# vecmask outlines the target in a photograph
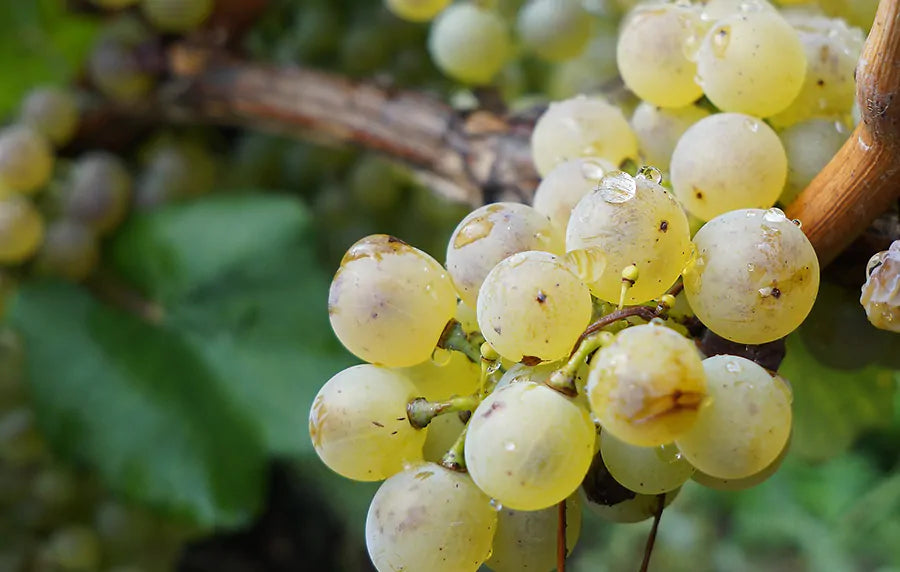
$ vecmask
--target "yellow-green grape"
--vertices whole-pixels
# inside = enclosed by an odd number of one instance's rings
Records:
[[[154,27],[164,32],[183,33],[194,29],[201,25],[212,13],[214,6],[214,0],[141,0],[141,7],[145,16]]]
[[[615,480],[630,490],[643,494],[653,495],[675,490],[684,484],[694,472],[694,467],[689,464],[673,444],[654,447],[645,447],[633,445],[620,440],[607,431],[600,433],[600,451],[607,468]]]
[[[639,6],[625,17],[621,26],[616,54],[619,69],[626,86],[644,101],[663,107],[683,107],[702,97],[703,91],[695,80],[697,69],[696,63],[688,58],[688,42],[695,41],[701,27],[700,14],[696,7],[679,4],[651,4]]]
[[[834,156],[849,136],[846,126],[837,119],[813,119],[794,124],[778,134],[786,153],[788,165],[787,183],[779,198],[782,204],[789,205],[806,187]]]
[[[865,310],[870,323],[880,329],[896,332],[900,332],[900,241],[894,241],[888,250],[879,253],[872,257],[867,266],[867,279],[863,286],[860,301]]]
[[[525,382],[540,383],[545,383],[556,370],[565,365],[563,361],[557,362],[544,363],[536,366],[531,366],[521,363],[516,363],[505,372],[497,383],[497,389],[513,383]]]
[[[446,257],[447,270],[460,297],[467,304],[476,308],[479,290],[486,276],[499,262],[515,253],[533,250],[562,254],[564,250],[562,234],[555,229],[546,215],[529,206],[517,203],[502,202],[483,206],[470,213],[458,224],[449,240]]]
[[[804,81],[800,93],[788,108],[769,119],[775,127],[785,127],[810,118],[818,117],[845,116],[851,113],[856,93],[855,70],[864,42],[863,33],[857,28],[850,28],[844,20],[819,17],[805,17],[793,22],[806,53],[807,67]]]
[[[492,572],[520,572],[524,571],[545,572],[556,570],[557,560],[557,531],[559,523],[559,513],[557,505],[537,511],[518,511],[504,507],[499,511],[497,528],[493,541],[493,548],[491,556],[485,564]],[[579,538],[582,524],[581,501],[579,494],[573,494],[566,499],[566,552],[570,555]]]
[[[868,30],[872,25],[878,5],[878,0],[820,0],[819,3],[828,15],[844,19],[854,26],[858,26],[864,30]]]
[[[693,466],[707,474],[722,479],[741,479],[762,471],[776,459],[787,443],[791,430],[791,394],[763,368],[754,362],[745,358],[727,355],[719,355],[703,360],[710,399],[700,409],[696,422],[691,429],[677,438],[676,443],[682,454]]]
[[[59,277],[75,282],[83,281],[95,270],[99,262],[99,245],[96,237],[92,231],[80,222],[68,219],[60,219],[48,225],[43,242],[36,256],[35,264],[37,271],[42,274]]]
[[[423,457],[425,461],[440,463],[443,457],[456,442],[465,426],[458,413],[453,412],[439,415],[429,422],[427,434],[423,448]]]
[[[460,325],[465,332],[470,333],[477,331],[479,327],[477,321],[476,309],[461,300],[458,303],[456,312],[454,317],[460,324]]]
[[[390,11],[398,17],[402,19],[414,22],[426,22],[431,20],[449,5],[451,0],[385,0],[386,5]]]
[[[412,366],[429,359],[447,323],[453,316],[456,309],[456,293],[447,272],[429,255],[393,237],[386,235],[371,235],[360,240],[347,251],[330,287],[328,308],[332,328],[343,345],[356,356],[371,363],[392,367]]]
[[[554,167],[542,180],[535,192],[533,199],[533,208],[550,219],[560,236],[564,236],[572,210],[577,203],[586,195],[598,188],[600,181],[605,174],[617,170],[613,164],[603,159],[587,157],[569,160]]]
[[[41,244],[44,234],[44,223],[41,214],[27,198],[17,195],[12,195],[0,200],[0,264],[17,264],[25,261],[37,251]]]
[[[567,100],[551,103],[538,120],[531,135],[532,156],[537,169],[541,176],[545,176],[556,166],[565,161],[581,157],[600,157],[618,166],[624,159],[637,157],[637,140],[621,109],[599,96],[577,96]]]
[[[745,113],[766,118],[784,110],[799,94],[804,80],[806,68],[806,55],[796,31],[775,11],[761,10],[733,15],[717,22],[706,34],[697,52],[698,80],[709,100],[722,110]]]
[[[496,265],[486,277],[479,293],[477,309],[478,321],[483,335],[499,354],[512,361],[520,361],[524,358],[536,358],[542,361],[555,361],[567,355],[590,320],[592,308],[590,291],[565,265],[561,258],[547,252],[529,251],[515,254]]]
[[[472,362],[461,352],[442,350],[440,352],[447,352],[446,361],[439,360],[436,356],[417,365],[399,370],[405,376],[413,382],[417,389],[417,395],[432,401],[444,400],[455,395],[461,396],[470,395],[478,390],[480,377],[480,365]]]
[[[479,85],[489,83],[506,63],[512,50],[510,37],[505,22],[497,13],[473,3],[465,2],[450,5],[437,17],[431,28],[428,40],[428,49],[437,67],[448,76],[464,83]]]
[[[711,25],[727,17],[745,12],[754,12],[764,10],[775,11],[775,8],[766,0],[710,0],[702,6],[702,19]]]
[[[21,122],[31,127],[40,133],[56,146],[62,146],[69,142],[77,129],[79,118],[79,111],[77,102],[71,92],[57,87],[44,87],[34,89],[25,96],[20,111],[19,118]]]
[[[701,219],[709,220],[728,211],[744,208],[767,208],[775,204],[785,185],[788,166],[784,148],[776,133],[760,119],[739,113],[718,113],[703,119],[687,130],[677,144],[671,160],[671,181],[675,194],[686,209]]]
[[[588,501],[587,505],[594,514],[607,521],[616,523],[627,524],[640,522],[654,517],[658,510],[660,499],[659,495],[636,494],[632,498],[610,505]],[[673,502],[680,492],[681,488],[665,493],[663,501],[665,509]]]
[[[551,61],[562,61],[571,59],[579,55],[585,48],[591,36],[591,18],[579,0],[531,0],[519,10],[517,21],[517,33],[523,44],[541,58]]]
[[[783,337],[798,327],[809,313],[816,297],[819,281],[819,264],[814,250],[798,223],[787,219],[779,209],[744,209],[723,214],[704,225],[694,238],[697,255],[683,274],[685,291],[688,301],[696,316],[713,332],[729,340],[746,344],[763,344]]]
[[[318,455],[329,468],[347,478],[363,481],[375,481],[384,479],[402,470],[406,464],[422,460],[422,448],[428,431],[413,428],[407,419],[406,405],[419,394],[412,382],[398,372],[366,363],[348,368],[336,374],[321,388],[312,405],[309,420],[310,437]]]
[[[790,436],[787,442],[775,460],[762,470],[747,477],[735,479],[726,479],[714,477],[698,470],[693,473],[692,479],[699,484],[712,489],[722,491],[736,491],[745,490],[756,486],[764,482],[778,471],[782,464],[790,449]],[[775,380],[780,383],[782,381],[776,375]]]
[[[470,419],[465,441],[465,462],[470,475],[479,488],[505,507],[518,510],[539,510],[557,504],[573,493],[581,483],[593,459],[596,431],[588,411],[573,400],[542,384],[521,382],[511,384],[495,391],[480,404]]]
[[[636,108],[631,119],[631,125],[639,143],[640,154],[645,164],[654,166],[664,172],[669,172],[672,155],[679,140],[690,127],[702,119],[709,116],[710,112],[703,108],[693,105],[677,108],[662,108],[643,101]]]
[[[385,481],[375,495],[370,505],[366,522],[366,543],[372,563],[379,572],[410,571],[451,572],[475,572],[490,555],[492,541],[497,525],[497,513],[491,505],[490,499],[474,484],[468,474],[452,471],[433,463],[423,463],[411,467]]]
[[[658,173],[632,177],[625,172],[616,171],[604,177],[598,190],[584,197],[573,209],[566,235],[566,247],[569,252],[598,250],[605,255],[605,267],[597,279],[588,284],[593,294],[603,300],[615,303],[619,302],[623,284],[622,272],[626,267],[635,266],[640,274],[625,294],[625,304],[640,303],[661,296],[676,280],[692,254],[687,217],[678,203],[659,183]]]
[[[597,93],[612,80],[618,76],[618,72],[615,53],[618,31],[615,20],[610,17],[596,21],[593,27],[592,37],[584,50],[578,57],[555,65],[549,71],[549,79],[545,91],[552,100],[561,100],[585,93]]]
[[[87,72],[92,82],[102,94],[116,101],[124,103],[132,103],[144,97],[152,88],[154,81],[153,76],[141,62],[136,52],[137,47],[150,40],[152,36],[148,29],[139,21],[133,18],[127,17],[118,20],[108,27],[94,46],[87,64]]]
[[[80,158],[74,166],[64,196],[64,210],[67,215],[84,223],[101,235],[107,234],[116,228],[124,219],[127,213],[132,190],[132,182],[129,172],[121,160],[114,155],[104,152],[92,152]]]
[[[72,525],[54,532],[42,549],[41,560],[59,570],[77,572],[85,572],[99,569],[102,559],[102,552],[99,540],[95,532],[86,526],[78,525]]]
[[[0,129],[0,196],[12,193],[34,193],[48,182],[52,173],[54,158],[53,151],[47,139],[32,127],[19,124]]]
[[[619,333],[612,344],[599,350],[591,362],[587,390],[592,411],[599,420],[604,430],[623,441],[633,445],[651,447],[669,444],[692,427],[696,420],[698,410],[706,395],[706,381],[699,353],[691,341],[672,330],[660,325],[649,324],[630,327]]]

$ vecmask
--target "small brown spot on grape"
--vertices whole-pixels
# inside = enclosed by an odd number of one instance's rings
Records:
[[[543,304],[547,299],[547,295],[540,290],[539,290],[535,299],[538,303]]]
[[[771,293],[772,297],[776,298],[776,299],[780,298],[780,297],[782,293],[776,286],[775,288],[773,288]]]
[[[383,429],[384,425],[377,421],[372,421],[371,423],[375,426]]]
[[[539,365],[542,361],[540,357],[534,356],[523,356],[520,362],[521,363],[529,367],[533,367]]]
[[[667,232],[669,224],[668,221],[663,220],[660,224],[659,229],[663,233]]]
[[[491,405],[482,415],[482,418],[487,418],[491,416],[495,411],[504,407],[504,403],[499,401],[494,401]]]

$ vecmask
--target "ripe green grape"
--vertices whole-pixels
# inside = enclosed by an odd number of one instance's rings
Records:
[[[633,177],[620,170],[604,176],[597,191],[583,197],[573,210],[566,233],[566,248],[569,252],[598,250],[605,256],[605,266],[588,285],[594,295],[603,300],[615,303],[619,301],[622,291],[622,271],[629,266],[635,266],[640,274],[623,298],[627,304],[641,303],[662,295],[676,280],[690,257],[691,247],[687,217],[678,202],[650,174]]]
[[[736,479],[725,479],[714,477],[698,470],[694,472],[692,479],[699,484],[712,489],[722,491],[736,491],[745,490],[756,486],[764,482],[778,471],[782,464],[790,449],[790,437],[778,457],[762,470],[747,477]]]
[[[577,96],[568,100],[553,102],[537,121],[531,136],[532,157],[540,175],[545,176],[556,166],[565,161],[581,157],[600,157],[618,166],[624,159],[637,157],[637,140],[621,109],[599,96]]]
[[[600,435],[600,451],[606,466],[613,478],[630,490],[643,494],[653,495],[675,490],[684,484],[694,472],[694,468],[687,462],[674,445],[666,445],[655,447],[644,447],[632,445],[618,439],[609,432],[603,431]]]
[[[676,444],[684,456],[693,466],[707,474],[722,479],[742,479],[762,471],[773,462],[784,448],[791,431],[791,396],[783,384],[776,380],[763,368],[750,360],[738,356],[720,355],[705,359],[703,363],[710,399],[700,410],[694,426],[676,439]]]
[[[480,85],[490,83],[493,78],[507,62],[512,49],[508,30],[502,18],[495,12],[472,3],[464,2],[451,5],[442,12],[432,25],[428,40],[428,49],[437,67],[444,73],[454,79],[464,83]]]
[[[702,119],[686,131],[676,145],[671,162],[671,179],[674,192],[683,206],[694,215],[704,220],[709,220],[728,211],[744,208],[767,208],[773,206],[784,187],[788,166],[785,150],[776,133],[761,120],[741,113],[718,113]]]
[[[141,62],[136,52],[139,46],[151,40],[152,36],[142,23],[132,18],[127,17],[114,22],[94,46],[87,63],[88,75],[94,86],[107,97],[122,103],[132,103],[144,97],[153,86],[154,78]]]
[[[201,25],[210,15],[214,8],[214,0],[141,0],[141,7],[145,16],[154,27],[164,32],[179,33],[185,33]]]
[[[781,132],[779,136],[784,147],[788,163],[787,181],[779,199],[782,204],[788,205],[797,197],[833,157],[845,142],[849,135],[847,129],[841,121],[833,119],[812,119],[797,123]]]
[[[542,180],[535,192],[533,199],[533,208],[548,217],[560,236],[564,236],[572,210],[583,197],[598,188],[600,181],[607,173],[617,170],[613,164],[603,159],[586,157],[569,160],[554,167]]]
[[[855,70],[865,39],[860,29],[849,27],[845,21],[838,19],[802,17],[795,20],[794,24],[805,51],[807,62],[807,67],[801,90],[789,107],[769,119],[777,127],[785,127],[810,118],[848,115],[854,103],[856,93]]]
[[[538,572],[549,572],[556,569],[557,559],[558,506],[553,506],[539,511],[518,511],[504,507],[499,512],[497,528],[493,541],[493,548],[491,556],[485,564],[492,572],[520,572],[524,570]],[[571,553],[579,538],[582,524],[581,503],[579,494],[573,494],[566,499],[566,552]]]
[[[44,87],[31,90],[24,98],[19,113],[19,120],[39,132],[56,146],[63,146],[71,140],[78,126],[79,116],[78,105],[73,94],[67,90],[55,87]]]
[[[473,307],[477,306],[478,292],[486,276],[499,262],[515,253],[532,250],[537,250],[560,254],[564,251],[562,235],[552,225],[548,217],[527,205],[503,202],[485,205],[468,214],[457,226],[449,241],[446,257],[447,270],[460,297],[465,303]]]
[[[639,494],[625,488],[612,477],[604,463],[601,453],[597,451],[582,485],[581,489],[587,502],[586,506],[595,514],[607,521],[619,523],[635,523],[653,517],[659,508],[660,495],[649,495]],[[681,488],[665,493],[663,499],[664,507],[669,506],[677,496]]]
[[[837,18],[842,18],[850,23],[867,31],[872,25],[878,4],[878,0],[820,0],[820,4],[827,14]]]
[[[711,24],[733,15],[745,12],[752,12],[764,10],[774,11],[776,9],[766,0],[709,0],[702,8],[702,18]]]
[[[438,463],[455,443],[459,437],[465,425],[457,413],[447,413],[436,416],[429,424],[427,434],[423,448],[423,460]]]
[[[696,7],[677,4],[650,4],[637,7],[625,17],[621,26],[616,54],[619,70],[626,85],[643,100],[662,107],[683,107],[702,97],[703,91],[695,80],[698,65],[688,58],[688,43],[694,41],[701,28],[700,15]]]
[[[48,182],[52,173],[54,157],[50,144],[37,130],[25,125],[14,125],[0,130],[0,196],[12,193],[34,193]]]
[[[618,72],[615,52],[618,32],[614,19],[599,19],[594,22],[592,37],[583,52],[576,58],[554,65],[549,72],[548,84],[545,89],[548,96],[555,100],[568,98],[585,93],[597,93],[618,76]]]
[[[451,0],[385,0],[387,6],[390,11],[398,17],[413,22],[427,22],[435,17],[449,5]]]
[[[762,117],[771,116],[787,108],[800,92],[804,80],[807,62],[803,46],[795,30],[775,11],[761,10],[740,13],[718,21],[706,34],[697,53],[698,80],[708,98],[723,111],[739,112]]]
[[[531,0],[518,11],[517,28],[518,35],[523,44],[540,57],[549,61],[562,61],[571,59],[579,55],[585,48],[591,36],[591,18],[579,0]]]
[[[441,572],[475,572],[490,554],[492,541],[497,523],[497,513],[491,505],[490,500],[475,484],[467,474],[453,471],[433,463],[422,463],[411,467],[385,481],[375,495],[369,508],[366,524],[366,544],[373,564],[379,572],[390,572],[399,570]]]
[[[863,286],[860,301],[865,310],[870,323],[878,328],[894,332],[900,332],[900,240],[893,242],[888,250],[879,253],[872,257],[867,266],[867,279]]]
[[[535,366],[531,366],[521,363],[516,363],[504,372],[497,384],[496,389],[515,383],[524,382],[529,382],[541,384],[546,382],[554,372],[564,365],[564,361],[544,363]]]
[[[132,189],[132,180],[126,167],[117,156],[104,152],[92,152],[81,157],[73,167],[68,184],[65,189],[63,210],[66,214],[90,227],[100,235],[107,234],[116,228],[124,219],[127,213]]]
[[[573,493],[584,478],[593,456],[596,430],[587,410],[571,399],[545,385],[521,381],[496,390],[481,403],[470,419],[465,441],[465,461],[469,473],[479,488],[505,507],[520,510],[539,510],[558,503]]]
[[[568,355],[578,337],[590,321],[592,306],[590,291],[564,264],[561,258],[547,252],[530,251],[515,254],[496,265],[484,280],[479,293],[477,308],[478,323],[483,334],[500,355],[512,361],[519,361],[526,357],[537,358],[542,361],[554,361]]]
[[[678,108],[662,108],[643,101],[636,108],[631,119],[631,125],[639,144],[640,154],[645,164],[654,166],[664,172],[669,172],[672,155],[678,142],[682,136],[692,125],[709,116],[710,112],[703,108],[694,105]]]
[[[455,395],[461,396],[470,395],[478,390],[480,377],[480,365],[471,362],[462,352],[441,350],[448,353],[445,362],[434,357],[414,366],[400,369],[399,372],[411,380],[417,388],[418,395],[432,401],[444,400]]]
[[[336,374],[321,388],[312,405],[309,420],[309,433],[316,451],[322,460],[329,468],[347,478],[363,481],[375,481],[384,479],[402,470],[406,464],[422,460],[422,449],[427,431],[413,428],[407,420],[406,405],[418,395],[415,385],[400,373],[368,364],[363,364],[348,368]]]
[[[651,447],[669,444],[692,427],[697,418],[697,412],[706,395],[706,381],[699,353],[692,342],[669,328],[655,324],[632,326],[619,333],[612,344],[599,350],[592,361],[586,389],[592,410],[604,429],[621,440],[633,445]]]
[[[13,195],[0,199],[0,263],[7,264],[17,264],[25,261],[37,251],[41,244],[44,234],[44,223],[41,214],[27,198],[17,195]]]
[[[761,344],[779,339],[796,329],[809,313],[815,300],[819,282],[819,265],[815,251],[797,223],[787,219],[779,209],[743,209],[720,215],[703,226],[693,239],[698,253],[683,273],[685,291],[688,301],[696,316],[713,332],[729,340],[746,344]]]
[[[99,570],[102,558],[101,546],[96,534],[90,528],[79,525],[71,525],[53,533],[42,550],[41,559],[45,562],[66,571],[80,571]]]
[[[43,242],[36,256],[35,265],[38,272],[42,274],[59,277],[75,282],[82,281],[92,274],[99,262],[99,245],[96,237],[92,231],[79,221],[68,219],[61,219],[48,224]]]
[[[447,272],[429,255],[393,237],[386,235],[371,235],[360,240],[347,251],[331,284],[328,304],[330,321],[334,332],[347,349],[360,358],[373,363],[390,367],[403,367],[415,365],[429,359],[446,325],[456,311],[456,293]]]

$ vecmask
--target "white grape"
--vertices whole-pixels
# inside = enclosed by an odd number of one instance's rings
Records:
[[[796,123],[779,134],[786,153],[788,164],[787,182],[779,199],[782,204],[788,205],[797,197],[834,156],[850,135],[843,123],[834,119],[813,119]]]
[[[690,127],[702,119],[709,116],[710,112],[703,108],[692,105],[679,108],[661,108],[646,102],[642,102],[636,107],[631,119],[631,125],[638,140],[641,156],[645,164],[654,166],[664,172],[669,172],[672,155],[679,140]]]
[[[436,16],[450,4],[451,0],[386,0],[386,5],[390,11],[400,18],[414,22],[426,22],[432,19]]]
[[[51,177],[54,161],[53,151],[49,142],[40,132],[26,125],[13,125],[0,130],[0,196],[15,193],[33,194],[47,183]]]
[[[511,52],[509,33],[503,19],[497,14],[473,3],[463,2],[448,6],[434,22],[431,28],[428,40],[428,49],[437,67],[447,75],[461,82],[473,84],[488,84],[505,64]]]
[[[550,61],[561,61],[576,57],[584,50],[591,36],[591,18],[579,0],[531,0],[519,10],[517,22],[517,32],[524,45],[540,57]]]
[[[672,444],[654,447],[643,447],[630,444],[618,439],[609,432],[603,431],[600,435],[600,451],[605,465],[614,479],[627,488],[638,493],[654,495],[674,490],[683,485],[693,474],[694,469]]]
[[[603,176],[618,169],[611,163],[600,158],[580,158],[567,161],[556,166],[542,179],[535,192],[533,199],[533,208],[548,217],[561,236],[564,236],[572,210],[584,196],[597,189]]]
[[[881,329],[900,333],[900,241],[894,241],[888,250],[877,254],[869,261],[867,269],[867,279],[863,286],[860,301],[864,308],[870,323]]]

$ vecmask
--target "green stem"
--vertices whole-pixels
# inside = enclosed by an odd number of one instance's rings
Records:
[[[449,350],[462,352],[468,359],[474,363],[479,363],[481,359],[480,344],[475,344],[469,338],[459,322],[455,320],[451,320],[446,327],[437,345],[438,347]]]
[[[442,402],[431,402],[423,398],[417,398],[407,404],[407,415],[410,425],[417,429],[421,429],[429,425],[432,420],[439,415],[451,412],[474,411],[480,401],[479,396],[465,396],[461,397],[454,397]]]
[[[573,396],[577,395],[577,388],[575,382],[578,370],[586,361],[591,354],[601,347],[609,344],[612,340],[612,335],[607,332],[600,332],[593,335],[583,338],[564,366],[554,372],[546,382],[548,386],[566,395]]]
[[[466,467],[464,453],[465,440],[468,427],[468,423],[463,429],[456,441],[453,445],[443,457],[440,464],[447,469],[459,472],[466,472]]]

